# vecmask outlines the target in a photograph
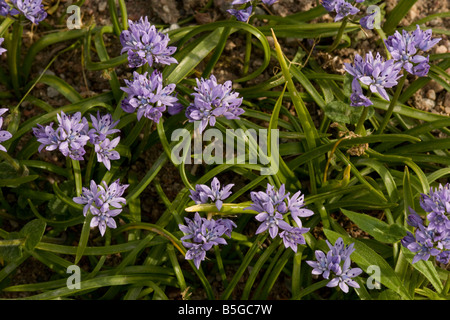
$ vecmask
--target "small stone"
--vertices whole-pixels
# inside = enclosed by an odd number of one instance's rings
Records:
[[[447,110],[447,108],[450,108],[450,92],[447,92],[445,97],[443,107],[444,105],[445,110]]]
[[[52,87],[48,87],[47,90],[47,95],[49,98],[53,98],[57,97],[60,93],[56,89]]]
[[[446,46],[445,45],[441,45],[437,47],[436,50],[436,54],[440,54],[447,53],[448,50]]]
[[[98,5],[98,11],[101,12],[105,11],[107,6],[107,1],[101,1]]]
[[[430,110],[434,108],[436,103],[432,100],[428,98],[423,98],[422,101],[422,107],[426,110]]]
[[[434,100],[432,101],[436,100],[436,92],[433,90],[428,90],[426,94],[426,97],[429,99]]]

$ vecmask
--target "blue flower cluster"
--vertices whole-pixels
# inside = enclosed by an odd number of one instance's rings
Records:
[[[41,144],[38,149],[39,153],[43,150],[52,151],[58,149],[65,157],[69,157],[74,160],[84,160],[84,156],[86,152],[85,147],[89,141],[92,144],[97,155],[98,162],[102,162],[109,171],[110,169],[110,160],[116,160],[120,158],[119,153],[114,150],[120,140],[119,136],[110,141],[109,136],[121,131],[113,128],[117,125],[118,121],[113,122],[112,116],[109,113],[102,116],[97,112],[97,118],[91,115],[92,127],[90,130],[89,124],[86,118],[81,116],[81,111],[71,115],[67,115],[61,111],[61,113],[57,114],[58,126],[55,131],[53,127],[53,122],[45,126],[38,124],[36,128],[33,128],[33,133],[37,139]]]
[[[220,186],[220,182],[215,176],[211,183],[211,188],[203,184],[198,184],[195,186],[195,190],[190,190],[191,193],[190,198],[197,204],[206,204],[210,202],[214,202],[218,210],[220,211],[223,205],[223,201],[231,195],[231,189],[235,184],[229,184],[225,186],[221,189]]]
[[[432,30],[430,29],[424,31],[420,29],[418,24],[416,30],[410,33],[402,29],[402,35],[397,30],[393,35],[388,37],[385,41],[386,46],[398,68],[402,68],[411,74],[421,77],[426,77],[430,68],[429,63],[429,56],[425,57],[418,53],[424,52],[429,50],[439,42],[442,38],[431,38],[432,34]]]
[[[8,16],[6,15],[14,16],[20,14],[24,15],[28,20],[35,24],[40,24],[38,23],[42,21],[47,17],[47,13],[45,10],[41,0],[10,0],[10,2],[6,2],[5,0],[0,0],[0,16]]]
[[[240,107],[243,99],[239,97],[238,93],[232,90],[232,81],[227,81],[223,84],[217,83],[217,79],[212,74],[209,79],[196,79],[197,85],[193,94],[194,100],[187,108],[185,113],[187,118],[190,122],[201,121],[200,129],[201,133],[208,125],[214,126],[216,121],[216,117],[223,116],[228,119],[239,119],[239,116],[244,113],[244,110]]]
[[[415,253],[412,263],[415,263],[421,260],[427,261],[432,256],[436,257],[436,261],[445,265],[450,262],[450,184],[447,183],[444,187],[440,184],[438,188],[430,188],[430,195],[422,194],[420,205],[427,214],[426,219],[429,223],[425,225],[424,221],[414,210],[410,208],[410,213],[407,223],[415,229],[414,234],[408,231],[407,235],[401,241],[402,245]]]
[[[199,268],[201,263],[206,257],[206,252],[216,245],[226,245],[227,243],[223,236],[226,235],[231,238],[232,229],[236,227],[236,225],[231,219],[218,219],[218,220],[202,218],[197,211],[193,220],[185,217],[186,225],[179,224],[179,229],[185,234],[181,239],[182,243],[188,250],[185,256],[186,260],[192,260],[197,268]],[[192,242],[187,242],[188,238]]]
[[[311,210],[304,208],[304,196],[299,190],[291,197],[286,193],[284,183],[278,190],[270,184],[268,184],[265,192],[261,191],[257,192],[251,192],[252,205],[246,209],[254,210],[258,213],[255,218],[260,224],[256,232],[258,234],[268,230],[271,238],[275,238],[278,234],[280,229],[282,230],[279,235],[283,242],[286,248],[290,247],[295,253],[297,250],[297,244],[306,244],[303,234],[309,231],[309,228],[303,228],[300,217],[309,217],[315,213]],[[290,214],[297,226],[292,226],[284,220],[284,215]]]
[[[244,8],[238,9],[228,9],[227,12],[236,17],[237,20],[243,22],[247,22],[253,11],[253,7],[258,4],[259,0],[255,1],[253,1],[254,2],[254,3]],[[252,0],[234,0],[231,5],[241,5],[245,4],[250,3],[252,2]],[[279,0],[261,0],[261,2],[265,5],[271,5],[278,1]]]
[[[350,97],[351,105],[356,107],[363,106],[367,107],[373,104],[371,100],[364,93],[361,84],[367,85],[372,93],[377,93],[384,99],[389,101],[390,99],[386,89],[394,87],[398,84],[398,79],[403,76],[402,71],[404,70],[413,75],[423,77],[427,75],[430,67],[428,63],[430,57],[424,57],[418,53],[429,50],[441,40],[440,38],[432,39],[431,29],[423,31],[417,25],[417,29],[413,32],[409,33],[404,30],[401,35],[397,30],[394,35],[390,36],[385,40],[386,47],[393,59],[384,60],[378,52],[375,57],[371,51],[364,58],[357,54],[355,56],[354,63],[344,63],[346,71],[353,76],[352,87],[352,93]]]
[[[331,279],[327,284],[327,287],[335,287],[339,285],[340,289],[347,294],[349,287],[359,288],[359,285],[353,278],[361,274],[362,270],[359,268],[351,268],[351,261],[350,256],[354,251],[354,244],[345,245],[341,237],[336,240],[334,247],[333,247],[327,239],[326,242],[330,250],[326,254],[320,250],[316,250],[315,253],[316,261],[307,261],[305,262],[313,268],[312,273],[314,275],[321,275],[326,279]]]
[[[137,119],[140,120],[142,116],[143,116],[157,123],[158,123],[164,111],[165,112],[168,107],[170,112],[179,107],[178,99],[172,94],[175,88],[175,84],[170,84],[166,86],[163,86],[163,80],[161,72],[154,70],[149,77],[147,72],[140,74],[137,72],[132,73],[134,77],[132,81],[125,80],[127,87],[120,88],[129,96],[122,100],[122,108],[125,112],[132,113],[137,112]]]
[[[127,53],[128,57],[129,67],[136,68],[143,66],[147,63],[150,67],[155,63],[167,65],[178,62],[171,56],[176,52],[176,47],[172,46],[167,46],[170,40],[167,34],[164,34],[156,30],[156,26],[149,24],[148,17],[142,18],[137,22],[129,21],[129,30],[123,30],[119,38],[123,47],[121,53]]]
[[[117,226],[114,217],[118,215],[122,212],[122,204],[126,204],[126,199],[122,197],[123,193],[130,186],[126,184],[122,185],[118,179],[108,186],[104,180],[101,185],[97,185],[94,180],[91,180],[89,189],[84,187],[82,189],[82,195],[78,197],[74,197],[73,202],[84,205],[83,211],[84,217],[89,210],[93,216],[89,227],[98,227],[102,237],[105,233],[107,227],[112,228],[116,228]]]

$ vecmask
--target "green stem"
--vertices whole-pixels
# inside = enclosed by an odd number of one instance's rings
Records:
[[[0,28],[0,37],[2,37],[6,30],[13,24],[15,20],[9,17],[5,17],[7,18],[1,23]]]
[[[86,167],[85,177],[85,181],[87,182],[91,180],[93,166],[94,164],[94,159],[96,158],[96,154],[93,149],[89,157],[88,163]]]
[[[317,290],[326,286],[326,284],[331,280],[326,279],[319,282],[315,283],[301,291],[301,293],[293,297],[292,300],[299,300],[305,296]]]
[[[78,160],[72,160],[72,166],[73,170],[77,196],[81,196],[82,192],[82,180],[80,164]]]
[[[390,102],[389,107],[388,109],[377,133],[382,134],[386,127],[392,115],[394,108],[403,89],[406,78],[406,75],[403,75],[399,82],[399,83],[394,94],[394,96]]]
[[[23,27],[20,20],[13,25],[13,29],[11,45],[8,48],[8,60],[10,69],[10,73],[12,84],[12,86],[17,97],[21,97],[20,90],[20,81],[19,70],[21,69],[19,65],[20,57],[20,53],[21,43],[23,31]]]
[[[331,52],[337,48],[341,40],[345,29],[348,22],[348,17],[345,17],[343,20],[337,35],[332,45],[329,47],[327,51],[330,52]]]
[[[225,270],[219,247],[216,245],[215,247],[214,245],[214,250],[216,258],[217,264],[222,281],[225,288],[228,286],[228,283]]]
[[[361,116],[357,124],[355,131],[355,133],[360,135],[365,137],[366,133],[364,126],[364,123],[367,117],[369,108],[367,107],[362,107],[364,108],[361,114]]]

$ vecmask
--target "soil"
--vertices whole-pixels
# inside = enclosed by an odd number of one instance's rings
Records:
[[[135,21],[142,16],[148,16],[151,22],[173,28],[187,19],[193,17],[189,23],[203,24],[228,18],[227,10],[233,0],[214,0],[211,7],[205,11],[208,0],[127,0],[128,19]],[[81,49],[75,49],[68,55],[59,57],[50,68],[48,73],[57,75],[66,81],[84,97],[110,90],[109,83],[102,72],[84,70]],[[336,51],[332,56],[320,53],[314,56],[326,72],[344,74],[343,62],[352,62],[356,53],[363,54],[369,51],[382,51],[378,35],[371,31],[360,31],[351,47]],[[437,113],[450,115],[450,95],[441,85],[431,80],[426,86],[409,99],[408,104],[418,109]],[[241,78],[242,63],[244,55],[244,40],[238,35],[233,35],[228,41],[225,51],[214,72],[220,82]],[[41,282],[50,280],[52,276],[51,270],[34,258],[29,258],[17,271],[11,279],[10,285],[15,284]],[[433,13],[450,11],[450,3],[445,0],[418,0],[400,24],[406,26]],[[82,8],[82,19],[84,24],[111,25],[107,0],[86,0]],[[166,208],[152,183],[141,196],[141,205],[143,221],[156,222]],[[168,198],[171,202],[184,186],[173,166],[168,163],[157,176]],[[285,16],[301,11],[306,11],[318,5],[315,0],[281,0],[269,8],[268,13]],[[162,152],[161,146],[157,145],[145,151],[131,167],[140,180]],[[70,102],[57,92],[43,84],[37,84],[32,94],[55,107],[66,105]],[[37,55],[32,71],[32,77],[38,76],[61,46],[55,45]],[[271,294],[270,299],[286,299],[291,296],[288,289],[289,278],[283,274]],[[43,29],[28,29],[24,33],[24,43],[25,49],[47,32]],[[121,47],[116,37],[105,35],[105,42],[110,57],[119,56]],[[291,59],[296,52],[298,45],[310,46],[306,40],[299,41],[282,40],[285,53]],[[67,7],[76,1],[68,0],[61,0],[58,10],[47,19],[51,25],[58,25],[61,16]],[[64,166],[65,160],[54,153],[42,152],[35,157]],[[450,52],[450,41],[447,35],[441,35],[442,39],[438,46],[432,49],[431,53],[443,53]],[[436,18],[425,25],[450,30],[450,19]],[[131,77],[131,70],[125,64],[115,69],[121,83]],[[25,102],[22,106],[24,119],[35,116],[38,111],[30,104]],[[254,81],[273,76],[278,67],[276,61],[272,61],[266,72]],[[4,220],[2,228],[8,231],[19,229],[21,222]],[[227,183],[234,183],[238,186],[244,184],[235,176],[227,174],[220,178]],[[218,295],[222,290],[220,277],[211,276],[211,281]],[[356,230],[342,217],[340,223],[348,228],[353,235],[361,236],[361,231]],[[13,294],[0,293],[0,298],[15,298],[25,296],[21,293]],[[261,62],[256,49],[251,68],[257,68]],[[398,1],[387,0],[385,9],[388,14]],[[170,299],[180,299],[182,294],[177,290],[168,293]],[[307,105],[318,118],[321,114],[314,104]],[[333,17],[327,14],[315,22],[333,21]],[[196,291],[192,298],[197,299],[205,298],[201,291]],[[17,201],[12,193],[7,199],[12,202]],[[29,134],[22,139],[24,143],[33,136]],[[237,285],[243,289],[245,278]],[[0,60],[1,64],[6,63],[4,55]],[[14,105],[19,101],[11,100],[9,104]],[[53,4],[57,1],[47,0],[47,4]],[[228,274],[232,276],[234,270],[230,269]],[[234,298],[239,298],[238,288]]]

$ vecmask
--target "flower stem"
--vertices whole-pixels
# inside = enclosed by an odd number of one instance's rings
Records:
[[[394,108],[403,89],[406,78],[404,74],[402,78],[401,78],[394,94],[394,96],[390,102],[389,106],[382,123],[381,124],[378,130],[377,134],[382,134],[386,127],[392,115]]]
[[[323,280],[318,282],[317,282],[302,290],[301,293],[293,297],[292,300],[299,300],[305,296],[321,288],[325,287],[330,280],[326,279]]]
[[[333,43],[328,49],[328,50],[326,51],[331,52],[337,48],[342,38],[343,34],[348,22],[348,18],[346,17],[344,17],[344,18],[339,29],[336,37]]]
[[[223,285],[226,288],[228,285],[228,283],[225,270],[219,247],[216,244],[214,247],[215,257],[216,255],[217,266],[219,270],[219,274],[220,273]]]
[[[364,108],[362,112],[359,120],[357,124],[355,129],[355,133],[360,135],[365,137],[366,133],[364,126],[364,123],[367,117],[369,108],[367,107],[362,107]]]

